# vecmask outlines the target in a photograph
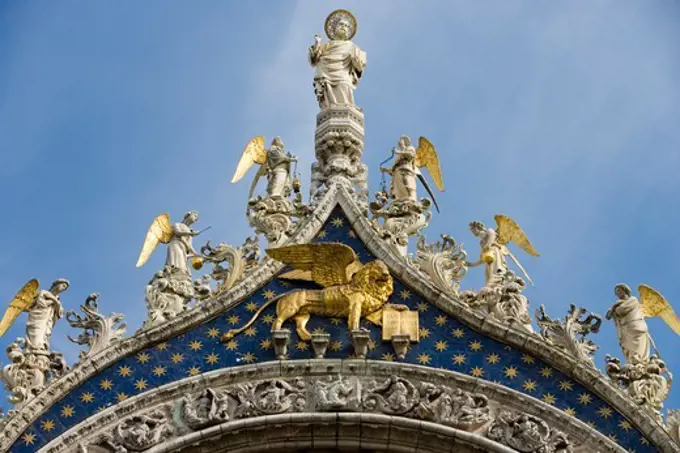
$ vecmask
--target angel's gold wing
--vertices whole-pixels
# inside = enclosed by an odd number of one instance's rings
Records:
[[[259,136],[251,139],[243,152],[231,182],[234,183],[238,182],[252,166],[255,162],[261,165],[266,162],[267,154],[264,144],[264,136]]]
[[[662,319],[678,334],[680,334],[680,320],[674,311],[672,307],[662,295],[656,290],[646,285],[642,284],[638,288],[642,310],[646,317],[653,317],[658,316]]]
[[[136,267],[140,267],[145,264],[157,246],[159,242],[164,243],[168,243],[171,239],[173,235],[172,227],[168,213],[164,213],[156,217],[148,230],[137,262]]]
[[[416,151],[415,165],[420,168],[426,167],[439,191],[443,191],[444,189],[441,169],[439,159],[433,144],[426,137],[420,137],[418,147]]]
[[[357,256],[350,246],[339,243],[318,243],[316,244],[304,244],[287,246],[273,249],[267,249],[266,252],[271,258],[294,267],[293,271],[284,274],[279,278],[311,280],[325,287],[348,283],[353,275],[361,266]]]
[[[500,244],[505,245],[511,241],[515,243],[529,254],[536,257],[540,256],[523,231],[516,222],[506,215],[496,215],[495,220],[497,224],[497,228],[498,240]]]
[[[27,311],[33,304],[39,288],[39,283],[37,279],[32,279],[23,286],[18,292],[10,304],[0,321],[0,337],[4,335],[14,322],[22,311]]]

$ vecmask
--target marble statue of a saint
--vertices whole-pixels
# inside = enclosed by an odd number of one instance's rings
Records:
[[[198,255],[192,244],[192,238],[198,234],[190,226],[197,221],[199,217],[198,212],[194,211],[189,211],[184,216],[182,222],[173,224],[172,227],[172,237],[169,242],[167,248],[166,266],[170,266],[170,268],[191,275],[188,266],[188,258],[194,255]]]
[[[59,318],[63,317],[64,311],[60,301],[59,294],[67,290],[69,286],[69,282],[64,279],[59,279],[54,281],[49,290],[39,290],[32,305],[28,311],[28,318],[26,326],[26,349],[30,352],[50,352],[50,342],[52,330],[55,324]]]
[[[650,338],[648,329],[641,303],[637,298],[633,296],[630,287],[624,284],[617,284],[614,290],[615,294],[619,299],[615,302],[606,315],[606,319],[613,319],[617,330],[619,341],[623,353],[628,363],[635,363],[648,360],[650,353]]]
[[[337,10],[330,14],[326,20],[325,29],[330,41],[322,44],[320,34],[315,35],[315,41],[309,49],[309,60],[312,66],[316,68],[314,79],[314,88],[319,104],[322,109],[335,105],[355,105],[354,92],[366,66],[366,53],[351,41],[356,31],[357,24],[353,15],[346,10]]]

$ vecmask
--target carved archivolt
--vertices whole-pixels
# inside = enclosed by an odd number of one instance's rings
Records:
[[[79,439],[78,451],[85,452],[103,449],[117,453],[141,452],[185,435],[214,426],[249,418],[294,413],[350,412],[372,413],[431,422],[470,432],[481,438],[487,438],[524,453],[571,453],[572,443],[567,435],[550,427],[543,418],[522,413],[509,413],[492,409],[486,396],[456,387],[408,379],[394,375],[377,379],[339,374],[319,377],[301,378],[273,378],[231,385],[223,388],[206,388],[154,407],[144,409],[122,419],[108,418],[113,422],[88,439]],[[60,451],[58,447],[47,451]]]

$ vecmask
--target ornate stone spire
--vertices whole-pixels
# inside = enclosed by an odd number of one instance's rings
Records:
[[[336,10],[329,15],[325,23],[325,31],[330,41],[322,43],[320,34],[316,34],[314,43],[309,49],[309,61],[315,69],[314,82],[314,90],[321,110],[317,116],[315,139],[315,151],[316,161],[312,165],[311,199],[313,204],[323,195],[331,182],[336,180],[355,188],[360,202],[365,204],[367,199],[367,167],[360,162],[364,147],[364,116],[354,99],[354,92],[366,66],[366,53],[351,41],[357,29],[356,18],[347,10]]]

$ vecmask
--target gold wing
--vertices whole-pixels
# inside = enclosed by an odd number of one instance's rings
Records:
[[[243,152],[231,182],[234,183],[238,182],[247,172],[251,168],[254,163],[263,164],[266,162],[267,152],[264,145],[264,136],[259,136],[251,139]]]
[[[499,243],[505,245],[512,241],[529,254],[536,257],[540,256],[523,231],[516,222],[506,215],[496,215],[495,220],[497,224],[497,231]]]
[[[33,304],[39,288],[39,283],[37,279],[32,279],[23,286],[18,292],[10,304],[0,321],[0,337],[4,335],[14,322],[22,311],[27,311]]]
[[[658,316],[662,319],[678,334],[680,334],[680,320],[674,311],[672,307],[662,295],[656,290],[646,285],[643,284],[638,287],[643,314],[647,317],[653,317]]]
[[[267,249],[266,253],[273,259],[292,266],[294,270],[280,276],[280,278],[311,280],[325,287],[348,283],[352,275],[357,269],[358,258],[352,248],[346,245],[338,243],[319,243],[315,244],[304,244],[287,246],[273,249]]]
[[[426,167],[439,191],[443,191],[444,189],[441,169],[439,159],[433,144],[426,137],[420,137],[418,147],[416,151],[415,165],[420,168]]]
[[[157,246],[159,242],[164,243],[168,243],[173,236],[172,225],[171,226],[169,215],[166,213],[156,217],[148,230],[136,266],[138,268],[145,264]]]

